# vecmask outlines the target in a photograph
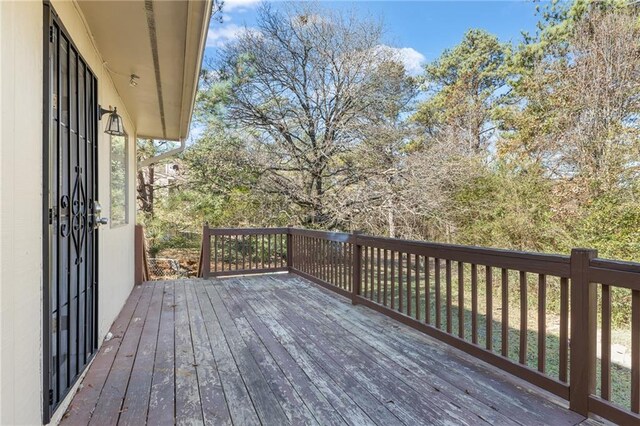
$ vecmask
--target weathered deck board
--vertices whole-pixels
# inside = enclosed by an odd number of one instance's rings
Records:
[[[199,298],[211,347],[216,361],[231,418],[234,424],[250,425],[259,424],[259,420],[256,412],[239,370],[236,364],[212,305],[206,292],[201,293]]]
[[[213,286],[207,286],[207,291],[209,298],[230,348],[232,355],[239,370],[242,376],[256,411],[260,419],[264,419],[273,424],[283,424],[288,421],[278,402],[261,372],[255,360],[246,346],[227,310]]]
[[[380,402],[394,400],[394,404],[388,404],[389,409],[393,412],[405,423],[414,424],[430,416],[431,418],[446,419],[449,415],[448,411],[453,412],[451,421],[459,422],[463,420],[469,424],[476,424],[483,421],[493,423],[506,422],[508,419],[464,393],[450,393],[444,383],[435,376],[430,380],[431,384],[414,375],[406,380],[399,373],[410,375],[413,371],[405,369],[407,362],[398,363],[380,353],[375,353],[375,349],[361,341],[352,340],[350,335],[336,322],[327,323],[326,317],[313,310],[300,311],[297,307],[279,303],[280,320],[298,328],[297,336],[305,336],[307,340],[305,346],[310,347],[318,344],[324,355],[346,369],[340,374],[350,374],[374,393]],[[429,411],[425,413],[422,402],[423,397],[429,399],[433,404],[429,407]],[[269,292],[271,302],[279,300],[275,292]],[[468,411],[463,412],[459,407],[467,407]],[[445,409],[439,412],[438,408]]]
[[[91,365],[92,374],[86,376],[82,383],[82,390],[75,397],[69,407],[62,422],[71,424],[70,417],[74,420],[75,424],[87,424],[95,408],[97,400],[107,379],[122,340],[125,334],[140,298],[143,292],[142,287],[135,287],[118,317],[112,326],[110,331],[112,338],[104,343],[101,348],[99,353]]]
[[[204,422],[208,424],[223,425],[232,425],[215,359],[206,329],[205,320],[201,312],[201,303],[197,294],[197,290],[202,287],[198,284],[186,286],[194,348],[195,363],[200,391],[200,395]]]
[[[292,321],[272,304],[272,292],[266,289],[257,297],[248,299],[247,302],[262,318],[271,317],[270,324],[277,324],[289,338],[295,340],[304,351],[321,366],[325,372],[340,388],[350,390],[349,395],[376,424],[395,424],[399,422],[407,424],[417,424],[423,421],[436,418],[461,421],[465,413],[460,412],[458,417],[449,417],[445,410],[437,412],[430,406],[420,403],[421,398],[439,399],[435,391],[422,395],[416,392],[408,393],[404,386],[392,386],[390,382],[385,382],[385,372],[375,368],[373,364],[360,365],[361,369],[353,367],[362,359],[351,358],[340,353],[339,347],[344,345],[342,340],[328,340],[312,329],[299,328],[300,324],[306,321],[304,316],[295,316]],[[240,285],[240,281],[228,283],[229,287]],[[449,403],[439,405],[449,407]]]
[[[164,294],[164,286],[160,285],[155,287],[147,314],[136,354],[118,424],[135,426],[145,422],[147,417],[151,384],[152,379],[162,302]]]
[[[318,287],[299,277],[285,274],[200,280],[146,283],[135,289],[112,328],[115,337],[102,346],[61,424],[210,424],[217,425],[350,424],[405,425],[422,424],[579,424],[584,418],[566,409],[553,397],[367,308],[351,305],[350,301]]]
[[[161,312],[154,366],[152,378],[147,419],[149,424],[161,426],[174,424],[175,388],[175,373],[174,369],[175,359],[174,345],[175,321],[174,311],[175,303],[175,284],[165,284],[163,290],[164,294]]]
[[[179,280],[175,285],[175,390],[176,394],[175,403],[176,424],[185,425],[202,424],[203,417],[196,366],[187,302],[185,283]]]
[[[244,316],[244,312],[241,304],[237,303],[235,299],[223,296],[223,300],[234,321],[235,325],[252,355],[262,372],[288,419],[293,424],[318,424],[314,416],[305,403],[297,393],[294,387],[285,376],[276,361],[253,331],[248,321]]]
[[[342,302],[324,290],[308,292],[308,287],[314,289],[314,285],[294,276],[299,285],[299,295],[288,285],[281,286],[282,280],[264,285],[271,289],[289,305],[304,294],[308,296],[308,303],[305,303],[305,314],[317,311],[326,322],[340,327],[332,329],[335,333],[342,328],[348,333],[340,335],[340,339],[355,340],[364,340],[367,344],[367,353],[379,360],[388,357],[398,366],[390,370],[403,375],[418,376],[443,393],[460,397],[470,395],[478,401],[483,403],[492,410],[503,413],[508,417],[517,419],[523,412],[528,415],[522,419],[529,424],[535,420],[540,424],[545,424],[550,415],[555,417],[555,424],[575,424],[575,414],[571,412],[557,413],[557,404],[546,398],[523,392],[517,383],[523,383],[501,371],[497,374],[487,374],[487,370],[465,355],[451,349],[441,342],[435,341],[428,345],[424,344],[424,335],[406,327],[402,327],[402,333],[398,333],[399,324],[381,315],[379,321],[371,322],[369,310],[360,306],[355,308],[347,301]],[[332,303],[332,309],[327,309],[327,303]],[[410,377],[410,383],[415,383],[415,377]],[[452,358],[452,353],[460,354]],[[484,411],[476,410],[478,414]]]
[[[154,287],[145,287],[127,330],[119,346],[118,351],[89,423],[101,426],[117,424],[125,395],[143,328],[150,303]]]

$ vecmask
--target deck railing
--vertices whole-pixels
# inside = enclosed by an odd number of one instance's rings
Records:
[[[502,369],[569,401],[570,408],[584,415],[593,413],[621,424],[640,424],[640,264],[599,259],[595,250],[573,249],[570,256],[529,253],[367,236],[356,233],[327,232],[294,228],[212,229],[205,226],[201,262],[201,277],[282,271],[292,272],[351,299],[352,303],[365,305]],[[631,353],[630,368],[624,371],[628,385],[627,402],[613,401],[611,344],[614,297],[630,302],[630,330]],[[553,333],[548,331],[549,317],[555,320]],[[598,335],[600,339],[600,360],[597,356]]]
[[[288,271],[288,248],[289,228],[210,228],[205,225],[203,229],[203,240],[199,270],[199,275],[206,277],[224,276],[253,273],[263,273]]]

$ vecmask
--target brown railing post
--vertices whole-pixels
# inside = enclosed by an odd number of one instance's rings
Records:
[[[294,251],[293,240],[292,230],[293,226],[292,225],[288,225],[287,230],[286,242],[287,246],[286,251],[287,249],[287,267],[289,272],[291,272],[294,265],[293,264],[293,255]]]
[[[589,265],[591,260],[597,257],[597,251],[589,249],[573,249],[571,253],[571,301],[570,328],[571,332],[570,353],[570,409],[584,416],[588,416],[589,408],[589,395],[595,392],[596,374],[596,332],[597,296],[595,283],[590,282],[589,271]]]
[[[135,225],[135,254],[134,283],[138,285],[149,279],[148,262],[147,264],[146,247],[145,242],[144,229],[142,225]]]
[[[201,258],[202,266],[202,277],[206,279],[210,274],[210,269],[211,255],[210,257],[211,249],[211,240],[210,236],[208,223],[205,223],[203,227],[202,254],[202,260]]]
[[[352,304],[355,305],[357,304],[357,298],[360,294],[361,284],[361,272],[362,249],[360,244],[358,240],[358,235],[362,233],[359,231],[355,231],[351,234],[350,238],[352,246]]]

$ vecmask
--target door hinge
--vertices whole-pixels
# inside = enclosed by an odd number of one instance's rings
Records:
[[[54,30],[53,26],[50,26],[49,31],[49,38],[50,42],[53,42],[54,40]]]
[[[54,401],[54,394],[53,389],[49,389],[49,405],[52,405]]]
[[[50,225],[53,224],[53,214],[54,216],[53,210],[51,207],[48,211],[48,222]]]

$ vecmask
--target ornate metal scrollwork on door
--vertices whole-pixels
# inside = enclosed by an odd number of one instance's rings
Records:
[[[83,168],[75,166],[76,176],[72,197],[72,212],[71,221],[73,233],[73,240],[76,253],[76,263],[83,263],[83,249],[85,241],[86,233],[85,231],[87,219],[86,214],[86,205],[87,207],[86,194],[84,186]]]

